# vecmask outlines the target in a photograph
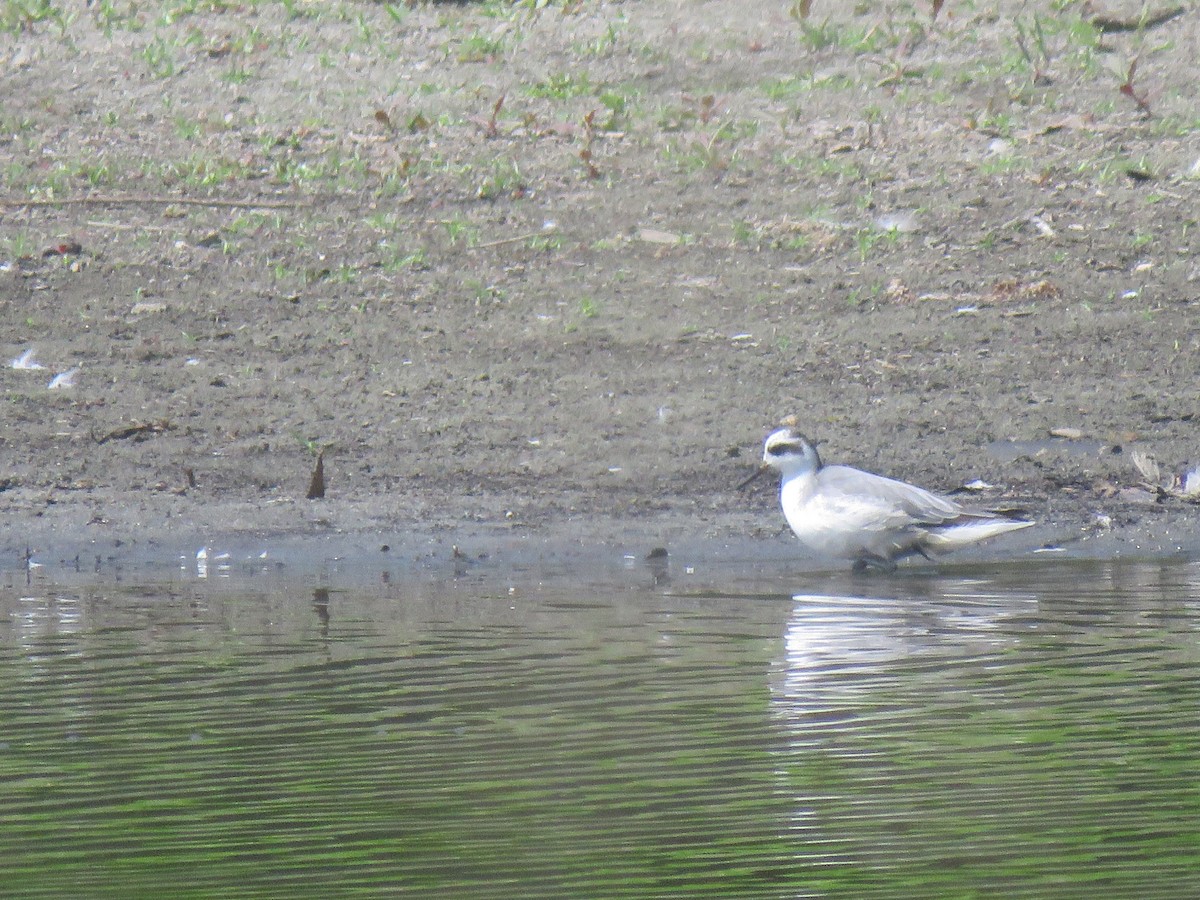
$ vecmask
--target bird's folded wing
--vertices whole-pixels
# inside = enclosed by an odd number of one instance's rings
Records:
[[[988,515],[966,510],[955,502],[913,485],[845,466],[826,466],[821,471],[821,490],[843,494],[864,503],[868,502],[880,507],[882,519],[887,519],[886,528],[904,524],[938,525],[963,516]]]

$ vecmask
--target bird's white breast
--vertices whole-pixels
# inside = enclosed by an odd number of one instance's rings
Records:
[[[784,480],[781,487],[781,504],[787,522],[800,541],[817,554],[836,557],[853,558],[866,554],[889,558],[913,537],[912,522],[894,503],[868,492],[856,493],[820,486],[818,473],[803,473]]]

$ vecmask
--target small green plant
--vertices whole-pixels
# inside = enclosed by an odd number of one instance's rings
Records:
[[[781,155],[779,160],[782,164],[799,171],[838,181],[860,181],[867,177],[859,164],[852,159],[841,154],[828,155],[794,154],[786,153]]]
[[[191,187],[206,187],[233,180],[245,176],[245,167],[239,163],[217,157],[211,157],[200,154],[194,154],[182,160],[164,163],[158,171],[165,183],[178,182]]]
[[[577,74],[567,73],[553,74],[543,81],[529,86],[525,91],[530,97],[563,100],[592,93],[592,87],[586,72]]]
[[[498,159],[492,162],[491,168],[477,188],[476,195],[481,200],[495,200],[504,197],[518,199],[524,196],[527,190],[525,182],[515,161],[511,159]]]
[[[162,37],[156,37],[144,47],[141,55],[151,74],[157,78],[169,78],[176,73],[177,67],[173,48]]]
[[[378,197],[385,198],[402,196],[408,191],[409,183],[410,166],[405,167],[390,171],[384,175],[377,189]]]
[[[711,129],[710,134],[668,143],[664,150],[667,160],[683,171],[689,173],[707,169],[722,171],[729,168],[737,158],[737,130],[732,123],[723,123]]]
[[[818,23],[809,21],[806,14],[803,18],[798,18],[801,32],[801,42],[808,49],[814,51],[820,51],[836,45],[839,41],[838,26],[826,19]]]
[[[3,113],[0,113],[0,132],[9,132],[15,134],[35,131],[37,127],[34,120],[26,116],[15,116]]]
[[[393,272],[407,269],[422,270],[428,268],[428,262],[424,248],[419,248],[412,250],[398,248],[385,241],[380,243],[381,250],[383,250],[383,257],[381,264],[385,270]]]
[[[734,222],[732,226],[733,239],[736,244],[759,245],[761,233],[759,228],[747,221],[740,220]]]
[[[988,156],[981,161],[979,167],[980,174],[987,175],[996,175],[1007,174],[1020,169],[1023,163],[1020,158],[1010,153],[996,153]]]
[[[974,129],[1006,139],[1012,135],[1014,128],[1012,116],[1006,112],[996,112],[988,110],[982,113],[974,123]]]
[[[361,13],[355,16],[355,24],[357,28],[360,41],[364,44],[371,45],[375,43],[374,38],[374,31],[371,23],[365,15]]]
[[[849,303],[859,306],[864,306],[871,302],[876,301],[883,295],[884,289],[884,284],[880,281],[875,281],[868,285],[860,285],[850,290],[847,295],[847,299]]]
[[[530,237],[525,243],[526,247],[531,250],[537,252],[543,252],[557,250],[561,248],[562,241],[558,235],[552,234],[540,234]]]
[[[624,128],[629,114],[631,110],[633,94],[627,93],[619,89],[609,88],[600,92],[598,98],[603,107],[608,111],[608,115],[604,122],[598,126],[601,131],[619,131]]]
[[[807,79],[794,75],[788,75],[763,83],[760,88],[768,99],[774,101],[780,101],[788,99],[798,94],[811,90],[811,79]]]
[[[866,262],[879,239],[879,233],[873,229],[867,228],[856,232],[855,239],[860,262]]]
[[[119,10],[113,0],[100,0],[90,6],[94,21],[105,37],[111,38],[114,31],[119,28],[128,31],[137,31],[144,27],[144,21],[140,10],[135,5],[129,4],[124,10]]]
[[[188,118],[182,115],[177,115],[174,119],[174,126],[176,134],[179,138],[190,142],[200,136],[202,130],[202,126],[200,122],[196,120]]]
[[[229,222],[225,229],[229,234],[236,235],[258,231],[265,226],[268,218],[267,214],[260,212],[251,212],[237,215]]]
[[[503,57],[505,48],[502,38],[486,35],[476,31],[462,40],[455,55],[458,62],[491,62]]]
[[[1031,23],[1027,23],[1019,16],[1014,19],[1016,32],[1015,42],[1030,71],[1032,82],[1037,85],[1048,84],[1050,80],[1047,74],[1052,61],[1052,56],[1043,26],[1042,16],[1035,14]]]
[[[595,300],[587,296],[583,296],[579,302],[579,310],[581,315],[586,319],[592,319],[598,317],[599,313],[599,308]]]
[[[63,34],[74,19],[74,14],[66,13],[50,0],[5,0],[0,5],[0,30],[13,34],[34,30],[37,25],[45,23],[55,23]]]
[[[35,255],[37,249],[35,241],[28,232],[19,231],[4,239],[5,249],[5,255],[11,259],[29,258]]]
[[[574,49],[581,56],[605,57],[611,55],[617,46],[619,33],[617,27],[617,23],[609,21],[603,32],[595,38],[577,43]]]
[[[893,248],[898,244],[900,237],[900,231],[894,227],[883,229],[873,226],[860,229],[855,233],[855,241],[860,261],[864,263],[875,251],[882,244],[886,244],[889,249]]]
[[[320,455],[325,449],[317,440],[305,437],[298,432],[292,432],[294,438],[300,445],[304,447],[311,456],[316,457]]]
[[[477,246],[479,239],[479,227],[461,218],[442,221],[442,224],[452,245],[464,244],[468,248]]]
[[[33,196],[45,199],[51,199],[68,195],[71,189],[72,174],[65,166],[59,165],[44,175],[40,182],[33,184],[29,186],[29,193]]]
[[[99,158],[94,161],[78,164],[75,168],[74,173],[76,177],[84,179],[94,188],[109,183],[112,179],[112,173],[107,162],[103,158]]]
[[[1085,74],[1096,75],[1101,69],[1101,31],[1085,16],[1072,16],[1065,19],[1069,24],[1067,35],[1067,50],[1071,62]]]
[[[507,291],[477,278],[470,278],[463,281],[462,286],[470,296],[475,306],[481,306],[487,304],[502,304],[507,302]]]
[[[248,82],[253,76],[251,72],[242,65],[235,63],[226,71],[222,77],[227,83],[238,85]]]

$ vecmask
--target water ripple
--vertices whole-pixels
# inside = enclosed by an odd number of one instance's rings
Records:
[[[218,896],[761,897],[1115,896],[1178,897],[1200,895],[1200,719],[1200,576],[1192,565],[1096,565],[860,580],[817,576],[800,588],[758,583],[754,592],[533,591],[501,596],[450,590],[394,593],[97,588],[0,597],[0,848],[4,896]]]

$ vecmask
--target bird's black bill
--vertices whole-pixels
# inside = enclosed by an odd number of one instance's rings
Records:
[[[744,489],[761,476],[769,469],[764,465],[759,467],[756,471],[737,486],[738,491]]]

